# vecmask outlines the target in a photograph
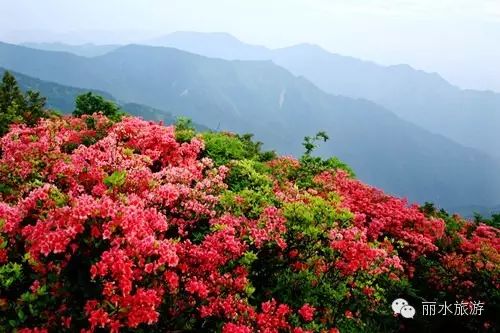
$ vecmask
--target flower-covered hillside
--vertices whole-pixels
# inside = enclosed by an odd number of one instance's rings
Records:
[[[485,224],[468,222],[435,210],[429,205],[421,209],[363,184],[354,178],[349,168],[335,158],[324,160],[310,156],[314,139],[305,140],[306,154],[299,160],[260,152],[260,145],[251,141],[251,137],[224,133],[197,134],[185,121],[169,127],[131,117],[114,122],[101,115],[95,114],[78,117],[56,117],[41,120],[36,126],[14,125],[0,141],[0,331],[37,332],[92,332],[96,331],[127,332],[363,332],[434,329],[440,325],[454,325],[454,321],[421,317],[406,319],[393,315],[390,304],[394,298],[403,297],[416,304],[422,301],[483,301],[485,310],[481,316],[456,319],[461,327],[472,330],[493,329],[498,309],[500,230]]]

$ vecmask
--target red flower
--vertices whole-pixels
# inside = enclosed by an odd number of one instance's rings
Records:
[[[316,309],[312,306],[306,303],[298,310],[298,312],[304,321],[308,322],[313,320]]]

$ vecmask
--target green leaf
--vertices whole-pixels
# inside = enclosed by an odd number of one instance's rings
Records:
[[[110,188],[116,188],[121,186],[125,184],[126,178],[126,171],[115,171],[109,176],[104,179],[104,184]]]

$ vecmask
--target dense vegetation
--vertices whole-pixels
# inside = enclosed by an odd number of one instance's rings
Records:
[[[349,167],[336,158],[325,160],[312,155],[318,143],[328,138],[324,132],[304,139],[305,154],[299,160],[261,151],[261,144],[253,141],[251,136],[220,132],[197,133],[188,119],[180,119],[175,127],[115,114],[89,113],[77,116],[53,116],[33,124],[12,122],[10,129],[0,140],[0,331],[28,332],[73,331],[175,332],[202,331],[243,332],[369,332],[441,330],[445,329],[494,330],[500,307],[499,300],[500,234],[497,217],[470,222],[435,209],[431,203],[419,208],[357,181]],[[403,318],[392,314],[391,301],[402,296],[419,310],[420,301],[484,302],[484,311],[481,316]]]
[[[15,77],[6,71],[0,83],[0,136],[4,135],[8,130],[11,123],[24,123],[28,125],[33,125],[37,123],[40,118],[48,116],[48,113],[44,110],[45,102],[45,98],[38,92],[30,90],[25,93],[23,93],[17,84]]]

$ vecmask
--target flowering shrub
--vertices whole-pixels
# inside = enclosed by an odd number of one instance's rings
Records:
[[[322,160],[308,155],[300,160],[260,153],[260,145],[252,143],[249,137],[217,132],[199,135],[187,128],[181,130],[127,116],[115,124],[100,114],[42,120],[37,126],[15,125],[0,141],[0,331],[36,332],[153,331],[286,332],[369,332],[393,330],[409,323],[391,313],[390,304],[397,295],[431,297],[444,293],[448,296],[469,299],[476,297],[493,305],[499,288],[499,230],[491,226],[474,225],[457,217],[441,216],[435,212],[424,212],[402,200],[389,196],[354,179],[348,167],[336,159]],[[486,327],[490,318],[486,318],[474,327]]]

